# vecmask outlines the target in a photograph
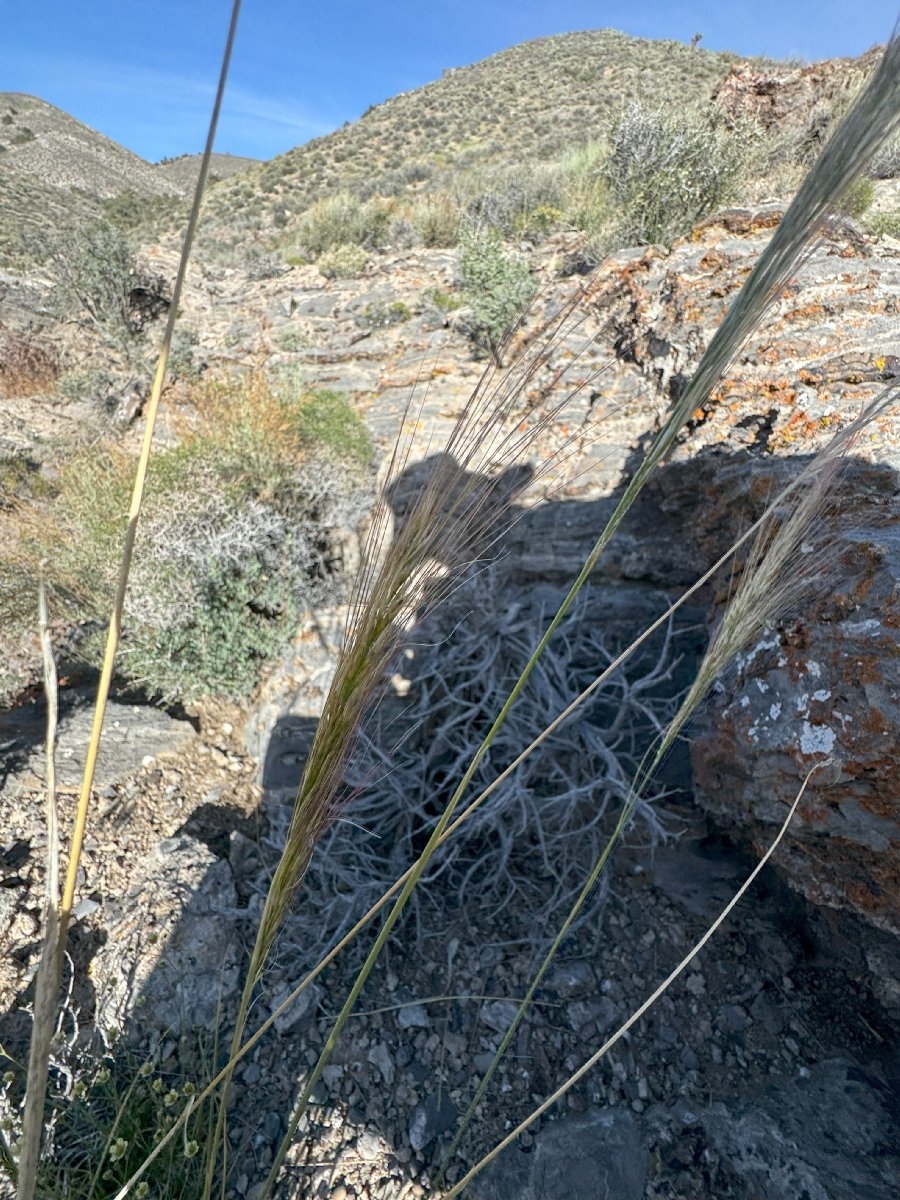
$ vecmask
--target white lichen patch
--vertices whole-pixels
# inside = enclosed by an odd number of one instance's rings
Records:
[[[830,754],[836,741],[836,733],[826,725],[814,725],[804,720],[800,740],[800,748],[803,755],[824,754]]]
[[[821,677],[821,666],[816,660],[808,660],[806,671],[809,675],[817,679]]]
[[[765,680],[758,678],[755,680],[758,690],[763,694],[769,690],[769,684]]]
[[[845,622],[843,625],[843,631],[849,635],[866,635],[873,636],[882,630],[882,624],[880,620],[876,618],[869,618],[864,620],[855,622]]]
[[[771,705],[769,711],[769,717],[771,721],[776,721],[780,718],[782,710],[782,706],[780,702],[776,702]]]
[[[779,638],[775,635],[770,633],[769,637],[763,636],[746,654],[738,655],[737,660],[739,671],[746,671],[751,666],[757,655],[765,651],[778,649],[780,645]]]
[[[832,692],[828,689],[820,689],[812,693],[811,700],[818,702],[824,702],[831,698]]]

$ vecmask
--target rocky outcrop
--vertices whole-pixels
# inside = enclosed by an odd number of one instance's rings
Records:
[[[900,611],[900,456],[895,422],[883,419],[867,430],[833,507],[814,533],[830,547],[828,583],[818,596],[807,596],[725,678],[694,733],[692,747],[697,799],[721,825],[744,836],[761,852],[812,767],[818,767],[808,785],[797,824],[778,862],[794,886],[814,902],[847,909],[883,929],[900,933],[900,766],[893,732],[900,722]],[[660,568],[668,569],[673,586],[716,558],[761,511],[771,495],[868,399],[898,378],[900,262],[887,244],[861,244],[836,226],[776,301],[764,330],[751,339],[706,408],[697,412],[685,439],[646,496],[644,514],[611,553],[606,567],[659,583]],[[665,254],[654,247],[619,263],[607,298],[616,352],[668,402],[679,394],[728,304],[754,263],[777,212],[722,214]],[[710,620],[714,623],[728,595],[728,583],[708,598]],[[655,499],[659,517],[646,520]]]
[[[856,59],[832,59],[805,66],[758,69],[743,63],[735,64],[713,92],[714,101],[730,116],[749,116],[761,124],[766,131],[775,130],[781,134],[791,131],[806,131],[812,140],[822,137],[827,128],[828,118],[837,105],[845,105],[868,74],[878,63],[883,50],[877,47]]]

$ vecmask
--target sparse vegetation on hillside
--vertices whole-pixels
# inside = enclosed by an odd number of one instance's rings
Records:
[[[24,266],[45,261],[45,244],[107,217],[106,206],[112,204],[114,212],[128,212],[131,225],[151,232],[162,218],[169,223],[179,208],[182,189],[136,155],[44,101],[32,96],[0,92],[0,144],[4,167],[0,179],[0,266]],[[146,204],[146,214],[137,217],[137,208]]]
[[[270,214],[279,203],[287,209],[287,228],[291,230],[314,201],[345,190],[361,197],[402,195],[410,189],[445,187],[474,168],[554,161],[572,149],[603,137],[620,114],[624,96],[638,95],[644,104],[704,105],[737,56],[696,50],[680,43],[633,38],[610,29],[557,36],[519,45],[474,65],[449,72],[434,83],[372,107],[360,120],[248,171],[237,180],[222,182],[208,198],[208,212],[212,228],[236,226],[243,213],[260,206]]]

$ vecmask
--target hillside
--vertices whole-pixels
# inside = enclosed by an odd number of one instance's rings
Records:
[[[147,200],[178,196],[179,188],[138,156],[45,101],[25,94],[2,92],[0,102],[0,264],[33,257],[32,247],[52,231],[101,218],[104,202],[128,192]]]
[[[186,1125],[147,1167],[147,1197],[198,1197],[209,1149],[201,1090],[237,1016],[248,950],[287,835],[296,902],[278,914],[278,944],[253,986],[252,1023],[272,1018],[230,1081],[223,1196],[258,1197],[299,1091],[372,942],[368,933],[314,978],[309,969],[420,854],[469,762],[465,818],[426,870],[316,1084],[277,1187],[287,1200],[431,1200],[443,1158],[448,1186],[549,1096],[548,1108],[465,1193],[466,1200],[755,1199],[897,1200],[900,1188],[900,602],[900,344],[900,131],[854,180],[846,161],[900,123],[900,39],[877,76],[882,104],[860,109],[826,154],[829,219],[796,191],[877,54],[804,66],[743,59],[601,31],[524,44],[373,108],[358,122],[265,164],[217,157],[201,227],[176,305],[177,231],[197,157],[147,165],[50,109],[46,130],[12,97],[6,191],[53,238],[45,265],[0,270],[0,945],[0,1200],[18,1147],[47,889],[46,720],[36,599],[43,580],[60,671],[56,778],[64,847],[69,841],[139,446],[166,313],[176,314],[78,877],[50,1089],[40,1197],[110,1200],[180,1109]],[[477,1092],[533,981],[535,964],[577,893],[585,899],[484,1097]],[[378,529],[383,571],[371,620],[347,603]],[[672,984],[626,1038],[624,1023],[671,972]],[[742,540],[771,505],[764,558]],[[503,723],[494,721],[528,660],[531,674]],[[549,618],[567,595],[573,607],[536,657]],[[449,1142],[471,1101],[478,1115],[455,1154]],[[855,419],[877,395],[878,417],[863,430]],[[679,709],[666,761],[654,750]],[[570,586],[590,554],[592,567],[576,597]]]
[[[603,135],[631,97],[650,103],[705,103],[735,63],[750,62],[732,54],[706,51],[671,41],[650,41],[607,29],[564,34],[520,44],[470,66],[447,70],[439,80],[372,106],[360,119],[327,136],[317,138],[245,173],[240,179],[222,185],[210,198],[211,215],[224,225],[233,225],[252,212],[258,216],[286,204],[291,214],[301,211],[315,198],[345,188],[362,195],[394,195],[406,186],[464,171],[533,159],[547,161]],[[758,60],[753,65],[775,67]]]
[[[155,164],[154,171],[158,176],[175,185],[185,194],[189,194],[195,185],[202,157],[202,154],[185,154],[174,158],[163,160]],[[259,164],[261,160],[224,153],[214,153],[211,157],[209,178],[212,183],[229,178]]]

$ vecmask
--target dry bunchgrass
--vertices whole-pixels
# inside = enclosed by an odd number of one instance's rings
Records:
[[[12,330],[0,326],[0,399],[13,399],[31,396],[52,391],[60,373],[59,355],[55,348],[44,336],[33,330]]]

